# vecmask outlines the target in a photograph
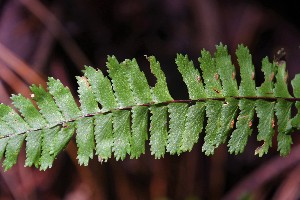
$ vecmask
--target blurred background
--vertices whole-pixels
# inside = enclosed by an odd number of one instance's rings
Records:
[[[48,75],[59,79],[70,88],[75,96],[77,88],[75,76],[80,75],[84,65],[90,65],[105,70],[106,55],[114,55],[121,61],[127,58],[136,58],[141,68],[148,76],[150,85],[156,83],[151,78],[149,67],[144,55],[155,55],[160,62],[166,75],[171,95],[176,99],[187,99],[187,91],[175,64],[176,53],[186,53],[198,66],[197,59],[200,55],[200,51],[204,48],[214,53],[216,44],[222,43],[227,45],[234,63],[236,46],[243,43],[250,48],[255,66],[260,67],[262,58],[267,56],[272,60],[279,49],[284,48],[287,53],[286,58],[290,79],[299,71],[300,56],[300,16],[298,7],[291,2],[264,0],[242,0],[238,1],[220,0],[129,0],[125,1],[107,0],[98,1],[94,0],[0,0],[0,103],[11,104],[10,93],[21,93],[27,97],[31,95],[27,85],[37,84],[45,85]],[[156,160],[150,155],[149,145],[145,155],[136,160],[127,159],[118,162],[113,159],[101,165],[95,157],[86,168],[79,166],[76,159],[77,146],[73,139],[64,152],[57,157],[52,168],[44,172],[31,168],[24,168],[25,150],[24,144],[17,165],[7,172],[0,168],[0,199],[16,199],[20,200],[51,199],[83,200],[90,199],[180,199],[194,200],[211,199],[300,199],[300,138],[295,133],[291,154],[284,158],[279,157],[277,151],[276,136],[268,155],[261,158],[254,156],[254,150],[261,144],[256,141],[256,130],[254,130],[244,153],[237,156],[229,155],[226,145],[219,146],[214,156],[206,157],[201,151],[204,136],[201,135],[198,143],[191,152],[173,156],[166,155],[164,159]],[[257,74],[258,82],[262,75]]]

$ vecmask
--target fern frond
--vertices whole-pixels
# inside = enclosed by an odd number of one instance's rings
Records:
[[[272,138],[277,130],[278,151],[283,155],[288,155],[292,142],[291,132],[300,128],[300,78],[299,74],[291,81],[295,98],[288,91],[287,73],[285,63],[270,63],[266,57],[262,62],[262,70],[265,79],[261,86],[257,87],[255,81],[255,71],[249,51],[245,46],[239,45],[236,53],[240,74],[237,74],[226,46],[219,44],[214,55],[204,49],[199,60],[201,68],[197,69],[187,55],[178,54],[175,62],[187,88],[190,99],[184,100],[173,100],[169,92],[165,76],[158,61],[153,56],[147,57],[152,72],[156,78],[156,83],[154,87],[150,87],[144,74],[140,69],[136,60],[126,60],[121,63],[113,56],[107,58],[108,78],[99,70],[86,66],[83,71],[84,75],[77,77],[78,86],[79,107],[69,89],[63,85],[60,81],[50,77],[47,84],[47,91],[40,86],[31,85],[32,99],[27,99],[21,95],[12,95],[11,99],[16,110],[0,103],[0,159],[4,157],[3,166],[6,171],[16,163],[22,144],[26,142],[26,157],[25,166],[34,166],[43,170],[51,167],[56,157],[68,144],[74,135],[78,148],[78,154],[77,158],[80,165],[87,165],[95,154],[101,162],[106,161],[113,156],[118,160],[122,160],[128,155],[132,158],[136,158],[145,153],[145,143],[149,139],[151,155],[157,158],[164,157],[165,153],[176,154],[192,150],[193,146],[197,143],[201,132],[205,132],[202,150],[206,155],[211,155],[218,146],[228,140],[229,153],[242,153],[247,145],[248,137],[252,134],[255,112],[258,118],[258,128],[257,141],[263,141],[262,146],[258,147],[254,153],[260,156],[267,153],[272,144]],[[291,109],[294,104],[298,111],[295,116],[291,116]],[[240,82],[235,78],[240,75]]]

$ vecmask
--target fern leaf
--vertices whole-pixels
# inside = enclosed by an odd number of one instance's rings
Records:
[[[126,60],[125,62],[127,69],[128,67],[128,72],[127,74],[132,92],[135,99],[136,104],[141,105],[141,104],[145,104],[151,102],[152,102],[152,98],[151,91],[144,73],[140,71],[139,67],[135,59],[131,60]]]
[[[49,93],[54,97],[56,105],[57,105],[64,116],[65,118],[65,120],[69,120],[74,119],[80,116],[82,114],[81,113],[69,89],[69,88],[63,86],[63,84],[58,80],[53,79],[55,78],[49,78],[48,85]]]
[[[94,119],[92,118],[82,118],[78,120],[77,119],[76,134],[76,140],[78,148],[78,154],[77,159],[79,160],[79,164],[82,165],[87,166],[90,158],[91,159],[92,159],[94,154],[93,151],[95,147],[94,138]]]
[[[187,55],[185,56],[178,54],[176,59],[176,63],[178,67],[178,69],[181,74],[186,85],[187,85],[189,96],[190,99],[195,100],[193,99],[205,98],[205,93],[203,85],[199,71],[196,69],[195,68],[193,62],[189,60]]]
[[[295,77],[291,82],[293,88],[294,94],[295,97],[299,98],[300,96],[300,90],[298,86],[300,85],[300,74],[296,74],[298,75],[295,75]]]
[[[26,155],[25,166],[31,167],[33,164],[37,169],[39,166],[40,159],[42,147],[42,131],[40,130],[36,131],[34,131],[27,133],[26,138]]]
[[[236,78],[236,73],[235,68],[232,63],[230,56],[228,53],[227,47],[221,44],[216,47],[217,49],[216,53],[215,54],[215,59],[216,67],[218,71],[218,73],[222,82],[222,95],[225,97],[231,97],[238,96],[238,88]]]
[[[275,121],[274,116],[274,102],[271,102],[263,100],[257,100],[256,103],[256,112],[259,119],[258,130],[257,140],[259,141],[263,141],[263,145],[259,147],[255,150],[255,154],[257,154],[261,157],[263,154],[267,154],[268,150],[272,145],[272,138],[274,134]],[[274,95],[273,91],[274,85],[273,81],[275,72],[275,65],[269,62],[268,58],[264,58],[262,62],[262,70],[264,73],[264,78],[265,80],[260,87],[257,87],[257,95],[263,97],[274,97]]]
[[[203,126],[204,117],[205,109],[205,103],[201,102],[197,102],[196,104],[189,107],[186,116],[186,120],[185,127],[184,131],[182,135],[182,141],[181,150],[182,152],[191,151],[194,144],[196,144],[199,138],[199,134],[202,132]]]
[[[122,108],[134,105],[135,103],[128,79],[128,71],[126,68],[126,61],[122,62],[124,63],[119,64],[118,60],[113,56],[114,57],[108,57],[108,61],[107,64],[109,75],[112,80],[113,91],[114,90],[115,91],[115,95],[120,106],[120,108]]]
[[[75,77],[77,78],[77,82],[79,86],[78,91],[79,96],[80,100],[79,100],[80,102],[82,114],[85,115],[96,113],[100,111],[98,104],[93,94],[92,90],[88,81],[86,77]]]
[[[3,162],[3,166],[5,171],[6,171],[11,168],[14,164],[16,164],[19,153],[25,137],[25,135],[15,135],[10,137],[6,145],[5,158]]]
[[[95,116],[95,121],[94,123],[95,127],[94,136],[95,134],[96,148],[96,153],[98,156],[99,160],[107,162],[106,161],[110,158],[111,158],[113,144],[114,144],[113,130],[112,119],[112,113],[107,113],[107,114]]]
[[[113,150],[116,160],[120,160],[118,159],[124,160],[126,155],[126,154],[130,154],[130,139],[131,135],[130,124],[130,112],[126,110],[121,110],[113,112],[113,123],[114,141]]]
[[[202,77],[203,77],[205,85],[205,88],[206,96],[211,98],[216,97],[222,97],[221,90],[222,90],[220,82],[219,75],[217,69],[215,65],[215,60],[208,51],[202,49],[201,56],[199,59],[201,69],[203,73]]]
[[[151,123],[150,124],[150,135],[151,155],[155,155],[155,158],[160,158],[164,156],[167,143],[167,107],[165,106],[151,106],[150,109],[152,115],[150,119]]]
[[[185,126],[185,118],[187,113],[188,107],[189,106],[185,103],[173,103],[168,105],[168,110],[170,114],[169,128],[169,132],[167,141],[167,145],[166,147],[168,153],[169,151],[171,155],[176,153],[179,155],[181,153],[182,137],[183,132],[184,134]]]
[[[2,160],[4,154],[7,144],[7,143],[9,139],[10,138],[2,138],[0,141],[0,159]]]
[[[214,140],[213,145],[214,145],[216,149],[220,144],[225,143],[228,136],[231,131],[232,130],[233,130],[237,113],[238,109],[238,105],[239,101],[235,99],[231,98],[226,98],[226,102],[222,105],[222,108],[220,120],[221,124],[215,139]]]
[[[56,132],[53,139],[55,140],[52,142],[51,141],[50,152],[48,152],[56,157],[60,151],[64,149],[72,137],[75,130],[75,124],[74,122],[70,122],[66,124],[59,130],[61,131]]]
[[[7,136],[11,135],[15,132],[14,131],[6,122],[0,120],[0,128],[1,132],[0,133],[0,137],[3,138]],[[1,104],[0,106],[1,108]]]
[[[77,158],[80,165],[86,166],[95,154],[100,162],[105,161],[112,157],[112,152],[117,160],[123,160],[128,155],[132,158],[137,158],[144,154],[148,137],[148,128],[150,135],[149,141],[151,154],[156,158],[164,157],[165,153],[176,154],[191,150],[198,141],[200,135],[203,131],[204,143],[201,150],[207,155],[213,154],[215,149],[229,138],[228,145],[230,153],[240,153],[244,151],[248,138],[252,133],[252,122],[256,113],[258,120],[258,128],[257,140],[264,143],[256,149],[255,154],[261,156],[268,153],[268,149],[272,146],[272,138],[277,130],[278,151],[283,155],[287,155],[290,151],[292,140],[291,134],[293,130],[300,129],[300,89],[300,75],[296,75],[292,82],[294,98],[289,92],[288,87],[286,67],[285,62],[271,63],[267,58],[263,58],[261,70],[264,74],[264,81],[261,86],[256,87],[254,68],[249,50],[244,45],[239,45],[236,53],[240,74],[237,74],[226,46],[221,44],[216,46],[216,52],[212,54],[205,50],[201,50],[200,68],[196,69],[193,63],[187,55],[177,54],[176,64],[188,91],[189,99],[185,100],[174,100],[169,93],[165,75],[154,56],[147,57],[151,71],[157,79],[154,87],[150,87],[145,75],[140,69],[136,60],[126,60],[120,63],[114,56],[108,57],[107,65],[109,77],[104,76],[102,72],[91,67],[85,67],[84,76],[77,76],[79,107],[69,89],[58,80],[49,77],[47,91],[40,86],[31,85],[32,101],[19,94],[11,96],[15,109],[0,103],[0,160],[4,157],[3,166],[6,171],[16,163],[24,140],[26,144],[26,157],[25,166],[34,166],[43,170],[52,167],[54,161],[57,156],[68,144],[75,133],[78,150]],[[294,117],[291,113],[291,109],[294,104],[298,111]]]
[[[251,130],[252,125],[252,121],[254,114],[255,105],[255,101],[246,99],[243,99],[239,101],[239,105],[240,113],[237,119],[236,128],[233,132],[230,139],[228,143],[229,148],[229,152],[237,154],[243,152],[244,149],[247,143],[248,138],[252,133],[252,128]]]
[[[262,64],[262,70],[264,73],[264,78],[265,80],[260,87],[257,87],[257,95],[263,97],[274,97],[274,93],[273,91],[274,85],[273,81],[274,79],[275,69],[275,65],[269,62],[268,58],[267,57],[263,59]]]
[[[233,132],[230,139],[228,144],[230,153],[235,153],[235,154],[243,152],[244,149],[247,143],[248,138],[252,133],[252,122],[254,115],[255,101],[247,99],[241,99],[239,102],[240,113],[237,119],[236,128]],[[252,63],[252,59],[248,49],[242,45],[239,45],[236,53],[238,61],[240,68],[241,81],[239,89],[239,95],[243,97],[248,96],[252,97],[256,96],[255,79],[254,67]]]
[[[206,102],[206,114],[208,119],[207,122],[206,130],[206,134],[204,138],[204,143],[202,147],[202,151],[207,155],[213,154],[215,147],[214,147],[219,128],[220,130],[221,124],[223,122],[220,121],[222,108],[223,102],[221,101],[214,100],[210,100]]]
[[[142,107],[135,106],[132,110],[132,136],[130,141],[131,147],[130,157],[133,158],[138,158],[140,155],[145,153],[145,142],[148,138],[147,130],[148,128],[148,108],[146,107]]]
[[[58,107],[55,103],[51,95],[47,92],[40,86],[32,85],[30,88],[33,93],[32,97],[36,102],[39,108],[39,111],[46,120],[48,124],[49,127],[51,127],[55,125],[64,121],[64,118]]]
[[[40,113],[34,106],[28,98],[27,100],[24,96],[20,95],[13,95],[11,98],[13,101],[14,106],[19,110],[24,118],[24,119],[32,129],[37,130],[35,129],[40,129],[46,126],[46,122],[45,120]]]
[[[283,63],[277,64],[277,68],[276,81],[274,91],[275,97],[279,97],[288,98],[293,97],[289,94],[287,82],[288,74],[286,71],[286,65],[284,61]]]
[[[292,127],[293,127],[299,130],[300,128],[300,113],[299,115],[300,109],[300,102],[296,102],[295,105],[298,111],[296,116],[295,117],[291,119],[291,123]]]
[[[52,164],[56,156],[56,155],[52,153],[53,151],[54,142],[56,141],[53,140],[60,130],[60,127],[53,127],[55,128],[47,129],[42,131],[42,151],[40,159],[40,170],[45,170],[52,167]]]
[[[257,140],[260,141],[264,141],[263,145],[259,147],[255,150],[255,154],[257,154],[261,157],[263,154],[267,154],[268,150],[272,145],[272,140],[274,133],[274,119],[274,104],[275,103],[262,100],[258,100],[257,102],[256,100],[256,112],[259,119],[258,130]]]
[[[255,81],[255,76],[254,67],[252,63],[252,58],[249,52],[248,48],[242,45],[239,45],[237,50],[236,53],[238,61],[240,68],[241,81],[239,89],[239,95],[242,96],[256,96]]]
[[[10,127],[13,132],[10,133],[15,133],[17,134],[27,132],[25,131],[29,130],[29,126],[13,109],[8,106],[1,104],[0,105],[0,117],[3,122],[1,123],[6,123],[6,127]]]
[[[155,58],[154,56],[149,56],[151,57],[147,57],[147,58],[150,63],[150,67],[151,71],[155,76],[157,80],[156,84],[155,85],[152,89],[153,98],[155,103],[159,103],[173,100],[173,99],[170,94],[167,86],[166,79],[165,75],[161,69],[160,64]]]
[[[278,144],[278,151],[279,151],[281,155],[287,155],[290,151],[290,147],[292,143],[292,139],[291,138],[290,133],[292,129],[291,122],[291,109],[292,103],[282,99],[279,99],[276,104],[275,107],[276,114],[278,122],[277,121],[278,127],[278,134],[277,138]],[[285,62],[281,63],[277,63],[278,68],[278,71],[276,75],[276,81],[274,91],[275,97],[277,97],[290,98],[291,96],[289,93],[287,83],[286,84],[288,75],[286,71],[286,67]]]
[[[300,91],[299,87],[300,83],[300,75],[298,75],[300,74],[296,75],[294,79],[291,82],[293,88],[294,94],[295,97],[299,98],[300,96]],[[300,113],[299,115],[300,109],[300,103],[299,101],[295,103],[295,105],[298,111],[296,115],[291,121],[291,125],[299,130],[300,128]]]
[[[104,112],[111,110],[118,107],[117,104],[112,88],[110,80],[106,77],[103,76],[102,72],[98,70],[96,71],[94,68],[86,66],[84,72],[85,77],[87,77],[90,84],[92,88],[92,91],[98,103],[100,103],[102,107],[101,111]]]
[[[278,123],[277,121],[278,127],[278,134],[277,138],[278,144],[278,151],[281,153],[279,154],[285,156],[290,152],[290,148],[292,143],[290,132],[292,130],[291,121],[291,109],[292,103],[285,100],[283,100],[279,99],[275,106],[275,112],[277,117]]]

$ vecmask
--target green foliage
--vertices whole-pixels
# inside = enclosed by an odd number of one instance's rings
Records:
[[[83,165],[87,166],[90,158],[93,158],[93,151],[95,147],[94,136],[94,122],[93,124],[94,119],[92,118],[82,118],[78,120],[77,119],[76,137],[76,141],[79,148],[78,149],[78,155],[77,159],[78,159],[80,164]]]
[[[297,74],[294,79],[293,79],[291,83],[292,83],[293,88],[294,92],[294,96],[298,98],[300,97],[300,89],[296,87],[298,86],[296,85],[300,85],[300,74]],[[295,105],[298,111],[297,115],[291,120],[291,123],[294,128],[295,126],[299,131],[300,127],[300,113],[299,115],[300,107],[300,102],[296,102],[296,104]]]
[[[148,138],[148,132],[147,134],[148,124],[148,107],[136,106],[132,108],[132,135],[130,139],[131,149],[131,158],[138,158],[140,155],[145,153],[145,142]]]
[[[168,153],[169,151],[171,155],[176,153],[179,155],[181,152],[182,134],[184,133],[185,127],[185,120],[188,108],[188,105],[185,103],[172,103],[168,105],[168,110],[170,119],[169,122],[169,132],[167,140],[167,145],[166,147]]]
[[[150,109],[152,115],[150,119],[150,145],[151,155],[155,155],[155,158],[160,158],[164,156],[167,143],[167,134],[168,136],[167,127],[167,106],[151,106]]]
[[[31,85],[32,99],[27,99],[21,95],[11,96],[15,109],[0,103],[0,160],[4,157],[3,166],[6,171],[16,163],[22,144],[26,142],[26,155],[25,166],[34,166],[43,170],[51,167],[56,157],[68,144],[75,134],[75,138],[78,149],[78,154],[77,158],[80,165],[88,165],[90,159],[97,154],[99,162],[106,161],[113,156],[118,160],[123,160],[128,155],[132,158],[137,158],[146,151],[145,141],[149,140],[151,154],[156,158],[164,157],[165,153],[178,154],[191,150],[198,141],[201,132],[205,129],[202,151],[207,155],[212,155],[219,145],[228,141],[229,152],[237,154],[243,152],[247,144],[248,138],[253,132],[253,126],[257,125],[257,140],[263,143],[256,149],[255,154],[261,156],[268,153],[269,148],[273,145],[272,138],[277,133],[277,148],[281,155],[288,155],[292,142],[291,132],[300,128],[300,115],[298,111],[295,116],[291,116],[291,110],[294,105],[300,111],[300,78],[299,74],[291,81],[295,98],[289,94],[285,62],[275,63],[270,63],[267,58],[263,58],[261,70],[264,74],[264,81],[261,86],[256,87],[254,66],[248,49],[240,44],[236,52],[240,74],[237,74],[226,46],[221,44],[216,47],[216,51],[214,55],[204,49],[199,57],[200,68],[195,67],[193,62],[185,55],[178,54],[175,62],[187,88],[189,96],[189,100],[173,100],[169,92],[165,76],[158,61],[153,56],[147,57],[152,72],[156,78],[156,83],[154,87],[150,87],[144,74],[140,69],[136,60],[126,60],[120,63],[114,56],[108,58],[107,65],[109,76],[104,76],[102,72],[91,67],[85,67],[84,76],[77,76],[78,88],[79,106],[68,88],[59,81],[49,77],[47,91],[40,86]],[[258,118],[256,125],[254,121],[255,114]]]
[[[113,142],[114,142],[113,134],[112,119],[112,113],[106,113],[108,114],[98,115],[94,116],[95,120],[94,124],[95,128],[94,132],[96,144],[96,154],[100,160],[107,161],[108,158],[111,158]]]

